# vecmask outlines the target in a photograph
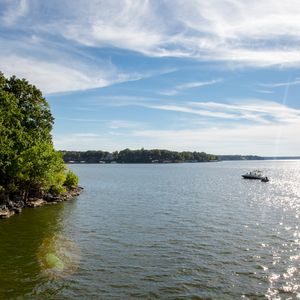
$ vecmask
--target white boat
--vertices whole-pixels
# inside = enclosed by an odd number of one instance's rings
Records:
[[[268,182],[268,178],[264,176],[263,175],[261,171],[259,170],[253,170],[255,171],[250,171],[250,172],[243,175],[241,176],[245,179],[251,179],[262,180],[266,182],[267,180]]]

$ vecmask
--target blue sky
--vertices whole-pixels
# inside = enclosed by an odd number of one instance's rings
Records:
[[[161,148],[175,150],[203,151],[218,154],[295,155],[300,155],[300,41],[300,4],[298,0],[279,1],[275,0],[254,1],[218,0],[164,0],[150,1],[132,0],[90,1],[76,0],[0,0],[0,69],[6,76],[15,75],[26,78],[40,88],[49,102],[55,119],[53,134],[54,143],[57,149],[78,150],[120,150],[126,148]]]

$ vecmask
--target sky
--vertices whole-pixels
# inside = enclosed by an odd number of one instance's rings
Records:
[[[55,121],[53,132],[54,146],[60,150],[93,150],[150,149],[156,148],[183,151],[203,151],[215,154],[247,154],[273,156],[285,156],[300,155],[300,2],[296,0],[279,1],[275,0],[151,0],[53,0],[49,1],[33,0],[0,0],[0,70],[7,76],[15,75],[26,79],[41,89],[51,108]]]

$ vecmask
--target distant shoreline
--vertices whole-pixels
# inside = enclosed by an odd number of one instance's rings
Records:
[[[208,161],[192,161],[194,162],[189,161],[185,161],[167,162],[103,162],[85,162],[75,161],[69,162],[67,161],[64,163],[72,165],[75,164],[106,164],[104,165],[112,164],[112,165],[116,164],[120,165],[131,164],[129,165],[135,164],[142,165],[140,164],[152,165],[171,164],[181,164],[185,163],[190,164],[201,163],[205,163],[222,162],[219,160],[212,160]]]
[[[239,159],[221,159],[218,161],[264,161],[281,160],[300,160],[300,156],[296,156],[298,157],[261,157],[257,159],[247,159],[243,158]]]
[[[138,150],[123,149],[125,150],[111,152],[98,150],[78,151],[65,151],[67,150],[60,151],[63,157],[65,163],[70,164],[158,164],[181,163],[215,162],[222,161],[244,161],[279,160],[299,160],[300,156],[269,156],[247,155],[241,155],[237,154],[233,155],[221,155],[209,154],[204,152],[186,151],[179,152],[162,149],[155,149],[147,150],[143,148]]]
[[[151,163],[124,163],[120,163],[116,162],[114,163],[106,162],[108,163],[92,162],[81,162],[77,161],[71,162],[65,162],[66,164],[73,165],[77,165],[90,164],[88,165],[95,164],[99,164],[99,165],[103,164],[107,165],[111,164],[126,165],[131,165],[135,164],[139,165],[143,164],[148,165],[152,165],[171,164],[192,164],[199,163],[228,162],[233,161],[231,162],[237,161],[235,162],[248,161],[291,161],[300,160],[300,157],[296,158],[273,158],[253,159],[245,159],[217,160],[206,161],[198,162],[190,162],[186,161],[178,162],[171,162]]]
[[[98,150],[80,151],[60,151],[65,163],[97,163],[102,164],[125,163],[146,163],[150,164],[169,163],[178,163],[187,162],[191,163],[202,162],[219,161],[218,156],[211,154],[203,152],[196,152],[184,151],[180,152],[163,149],[152,149],[148,150],[143,148],[142,149],[132,150],[127,148],[123,150],[111,152]]]

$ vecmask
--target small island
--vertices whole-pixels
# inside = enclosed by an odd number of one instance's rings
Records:
[[[79,194],[81,189],[78,185],[78,177],[70,170],[66,166],[63,160],[61,153],[55,150],[52,141],[51,132],[54,120],[48,104],[41,91],[33,85],[29,84],[25,79],[19,79],[14,76],[7,78],[0,71],[0,188],[0,218],[6,218],[16,213],[20,213],[24,207],[35,207],[50,203],[55,203],[70,199]]]

